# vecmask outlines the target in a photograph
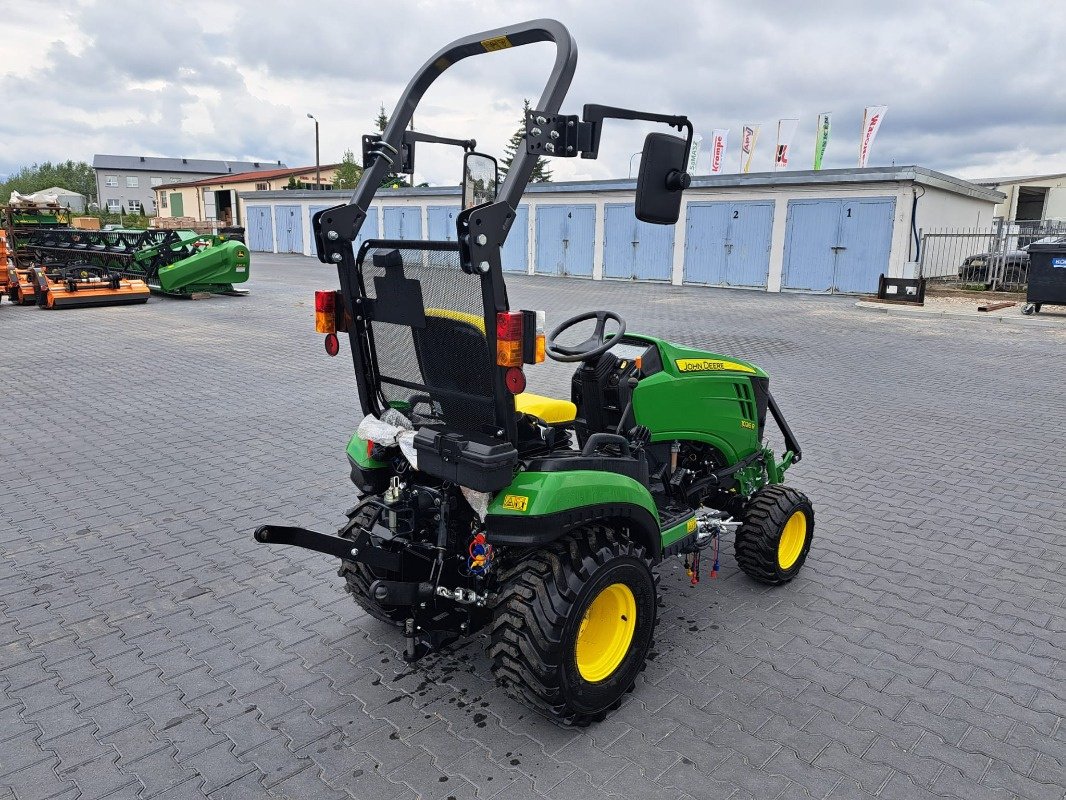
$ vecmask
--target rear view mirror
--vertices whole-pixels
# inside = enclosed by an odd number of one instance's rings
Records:
[[[497,195],[498,177],[497,161],[492,157],[484,154],[473,152],[467,152],[464,157],[463,182],[463,210],[495,201]]]
[[[679,218],[683,190],[690,185],[691,179],[686,170],[687,140],[665,133],[649,133],[645,140],[637,184],[635,204],[635,216],[642,221],[655,224],[676,224]]]

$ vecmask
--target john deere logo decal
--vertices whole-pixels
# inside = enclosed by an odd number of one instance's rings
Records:
[[[755,369],[746,365],[731,361],[712,359],[676,359],[675,363],[679,372],[731,371],[755,374]]]
[[[513,495],[505,495],[502,505],[503,509],[525,512],[528,507],[529,498],[527,496]]]

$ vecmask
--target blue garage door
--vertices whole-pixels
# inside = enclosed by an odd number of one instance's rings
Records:
[[[366,218],[353,244],[354,249],[357,255],[360,247],[365,240],[370,239],[376,239],[379,237],[378,228],[378,209],[375,207],[369,207]]]
[[[457,206],[429,206],[428,210],[428,221],[429,239],[433,241],[457,241],[455,218],[461,208]]]
[[[277,253],[303,253],[302,207],[298,206],[276,206],[274,210],[275,220],[275,230],[277,242]]]
[[[720,286],[765,287],[768,278],[774,207],[773,202],[700,202],[688,204],[687,209],[684,278],[685,282]]]
[[[831,200],[794,200],[789,202],[782,283],[784,288],[826,292],[871,292],[877,289],[879,274],[887,272],[891,248],[895,199],[887,197]]]
[[[384,207],[384,239],[418,240],[422,238],[422,216],[421,207],[417,206],[397,207]]]
[[[317,256],[314,233],[313,221],[315,213],[333,206],[311,205],[308,210],[308,239],[310,251],[313,256]]]
[[[672,275],[674,236],[674,225],[658,225],[642,222],[635,217],[633,204],[605,204],[604,276],[610,278],[657,280],[670,280]]]
[[[274,248],[273,228],[271,218],[271,208],[267,206],[247,206],[246,210],[248,243],[249,249],[256,252],[273,252]]]
[[[527,205],[520,205],[517,210],[516,218],[510,229],[501,254],[502,266],[505,271],[526,273],[528,269],[529,225],[529,211]]]
[[[536,210],[536,256],[535,271],[541,274],[591,276],[594,257],[595,207],[591,205],[557,206],[542,206]]]

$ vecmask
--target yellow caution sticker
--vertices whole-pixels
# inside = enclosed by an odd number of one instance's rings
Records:
[[[691,533],[695,531],[697,527],[697,521],[694,517],[687,521],[686,528],[686,532]]]
[[[451,66],[451,62],[447,58],[442,56],[435,61],[434,65],[439,72],[443,72]]]
[[[528,508],[529,496],[513,495],[505,495],[502,505],[503,509],[525,512]]]
[[[506,49],[512,47],[512,44],[506,35],[504,35],[480,41],[487,52],[491,52]]]
[[[679,372],[685,373],[694,372],[731,371],[753,374],[757,371],[749,366],[740,363],[724,360],[698,358],[700,359],[676,359],[675,363]]]
[[[743,418],[740,422],[740,427],[750,430],[756,430],[756,424],[748,420],[743,420]]]

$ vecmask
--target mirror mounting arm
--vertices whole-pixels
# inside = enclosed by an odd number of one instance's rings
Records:
[[[686,162],[691,151],[694,129],[687,117],[683,115],[668,115],[594,104],[586,104],[583,108],[582,117],[586,123],[591,125],[591,138],[587,151],[582,153],[582,157],[594,159],[598,156],[602,124],[605,119],[616,119],[662,123],[687,132],[686,143]]]
[[[411,130],[405,130],[402,135],[400,153],[398,154],[388,144],[383,142],[381,133],[363,135],[362,140],[363,169],[368,170],[375,159],[384,158],[388,165],[394,168],[390,171],[414,176],[415,142],[450,145],[460,147],[466,152],[473,152],[476,148],[476,139],[457,139],[433,135]]]
[[[604,119],[614,119],[655,122],[668,125],[686,133],[686,163],[691,150],[694,133],[693,125],[685,115],[668,115],[587,103],[583,108],[582,116],[554,114],[531,109],[526,120],[526,132],[527,152],[540,156],[571,157],[580,156],[587,159],[597,159]]]

